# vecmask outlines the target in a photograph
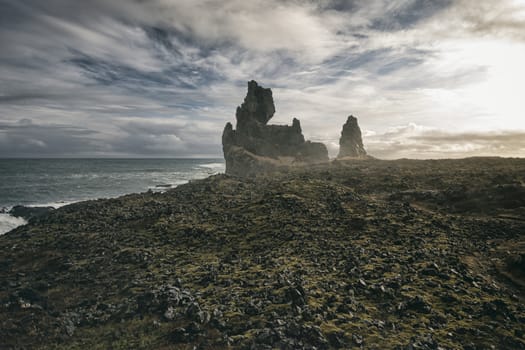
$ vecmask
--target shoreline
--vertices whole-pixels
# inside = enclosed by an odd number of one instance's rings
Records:
[[[249,178],[242,178],[221,174],[193,181],[162,193],[147,192],[72,204],[0,237],[0,281],[0,322],[5,325],[0,331],[5,347],[56,349],[111,348],[164,349],[218,348],[308,348],[331,349],[357,347],[372,348],[488,348],[492,346],[519,349],[524,347],[525,296],[518,285],[525,280],[519,272],[525,252],[525,222],[500,217],[499,215],[519,216],[525,209],[525,159],[471,159],[456,161],[375,161],[347,162]],[[28,325],[15,321],[33,315]]]
[[[40,200],[30,200],[31,193],[27,190],[19,195],[24,196],[19,202],[14,199],[18,194],[13,191],[9,194],[6,187],[3,200],[3,205],[0,205],[0,236],[27,222],[8,214],[13,207],[19,206],[34,208],[52,207],[56,209],[63,206],[83,201],[107,198],[114,198],[134,193],[139,193],[147,191],[161,192],[174,188],[195,178],[200,178],[214,174],[224,169],[224,163],[219,159],[212,158],[180,159],[108,159],[119,161],[129,167],[113,169],[107,159],[33,159],[0,159],[8,165],[12,162],[26,164],[19,171],[26,173],[25,167],[34,162],[38,163],[37,174],[31,176],[31,181],[17,179],[18,175],[13,169],[9,173],[16,185],[22,188],[39,184]],[[101,188],[95,181],[92,185],[90,194],[87,180],[91,181],[93,177],[105,182],[104,176],[115,182],[116,187]],[[87,169],[87,173],[82,173],[82,169],[77,169],[78,164],[91,164],[91,162],[104,164],[104,168]],[[70,191],[73,186],[87,187],[77,194]],[[47,192],[52,190],[63,195],[53,195]],[[56,170],[63,167],[65,168],[65,173]],[[66,182],[69,186],[62,186],[60,182]],[[156,180],[151,181],[151,176],[155,176]],[[143,180],[139,180],[138,175],[142,176]],[[58,178],[53,182],[48,179]],[[178,160],[182,161],[179,166]],[[122,187],[119,192],[118,187]],[[118,179],[122,176],[122,180]]]
[[[51,208],[55,210],[69,205],[83,203],[83,202],[105,200],[116,199],[124,196],[135,195],[139,195],[153,192],[154,193],[162,193],[169,190],[174,189],[181,185],[188,183],[194,180],[190,180],[174,185],[170,184],[168,185],[158,185],[154,187],[148,188],[148,190],[143,192],[135,192],[125,193],[111,197],[103,197],[82,199],[74,201],[62,201],[39,204],[35,204],[17,205],[1,207],[0,216],[0,236],[5,234],[18,227],[29,223],[29,219],[22,217],[13,215],[9,212],[16,207],[21,207],[31,209],[38,209]],[[3,231],[2,224],[2,218],[13,223],[20,223],[15,226],[10,226],[11,228],[7,231]]]

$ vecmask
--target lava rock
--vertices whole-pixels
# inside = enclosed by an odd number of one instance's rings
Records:
[[[222,137],[223,150],[226,163],[226,173],[241,176],[248,176],[273,171],[300,163],[304,164],[328,162],[328,152],[325,144],[305,141],[301,128],[299,120],[294,118],[291,126],[285,125],[268,125],[269,120],[274,116],[275,108],[271,90],[260,86],[253,80],[248,83],[248,91],[243,103],[236,111],[236,131],[231,123],[227,123],[224,129]]]
[[[358,119],[351,115],[343,126],[339,143],[340,147],[338,158],[350,157],[355,158],[365,158],[367,155],[363,145],[361,131],[358,124],[357,120]]]

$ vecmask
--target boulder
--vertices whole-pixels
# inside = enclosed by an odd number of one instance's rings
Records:
[[[337,158],[351,157],[352,158],[367,158],[367,154],[365,150],[363,145],[361,131],[358,124],[357,120],[358,119],[351,115],[348,118],[342,129],[340,141],[340,148],[339,153]]]
[[[44,207],[29,207],[18,205],[12,208],[8,213],[13,216],[22,218],[28,221],[35,220],[33,219],[41,218],[56,209],[50,206]]]
[[[222,137],[223,150],[226,163],[226,173],[241,176],[249,176],[300,165],[328,162],[328,152],[325,144],[305,141],[299,120],[294,118],[291,125],[267,125],[275,113],[275,108],[271,89],[261,87],[254,81],[249,81],[248,86],[248,91],[243,103],[236,110],[236,130],[231,123],[227,123],[224,129]]]

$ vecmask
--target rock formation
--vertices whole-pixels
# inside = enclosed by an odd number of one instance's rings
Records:
[[[12,216],[22,218],[29,221],[42,217],[55,210],[55,208],[50,206],[46,207],[29,207],[18,205],[12,208],[8,213]]]
[[[349,157],[356,158],[366,158],[367,156],[366,152],[363,145],[361,131],[358,124],[357,120],[358,119],[351,115],[343,126],[339,143],[340,143],[340,148],[339,153],[337,158]]]
[[[271,90],[260,86],[253,80],[248,83],[248,92],[241,106],[237,108],[236,115],[237,124],[235,131],[231,123],[227,123],[222,136],[223,150],[226,163],[226,173],[243,176],[249,176],[295,165],[300,165],[324,162],[328,162],[328,152],[325,144],[306,141],[303,136],[299,120],[294,118],[291,126],[285,125],[268,125],[269,120],[274,116],[275,108]]]

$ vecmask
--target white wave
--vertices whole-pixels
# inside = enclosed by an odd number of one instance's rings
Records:
[[[21,225],[27,224],[27,221],[24,219],[19,217],[15,217],[7,213],[14,207],[5,207],[1,209],[3,209],[4,213],[0,213],[0,235],[4,234]],[[57,202],[51,202],[47,203],[37,204],[23,205],[29,207],[52,207],[56,209],[60,207],[74,203],[78,201],[59,201]]]
[[[75,201],[65,201],[51,202],[39,204],[34,204],[26,205],[26,207],[52,207],[56,209],[67,205],[79,202],[82,200],[79,200]]]
[[[19,218],[12,216],[8,214],[0,214],[0,235],[4,234],[19,226],[23,225],[27,223],[23,218]]]
[[[202,167],[217,170],[222,170],[225,168],[225,164],[223,163],[208,163],[206,164],[201,164],[198,166]]]
[[[161,183],[157,184],[148,186],[148,190],[151,190],[155,192],[164,192],[167,190],[172,189],[180,185],[185,184],[189,181],[188,180],[174,179],[170,177],[165,178],[168,181],[164,181]]]

